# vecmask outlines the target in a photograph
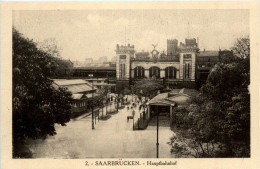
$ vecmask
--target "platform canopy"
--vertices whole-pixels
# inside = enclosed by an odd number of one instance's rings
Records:
[[[148,100],[147,105],[151,105],[166,106],[171,106],[184,105],[190,103],[192,97],[187,94],[181,93],[176,93],[166,92],[168,93],[163,93],[159,94],[149,101]]]

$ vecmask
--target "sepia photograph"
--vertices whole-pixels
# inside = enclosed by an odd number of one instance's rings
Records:
[[[256,111],[252,116],[252,105],[260,103],[252,98],[252,92],[260,92],[252,88],[252,47],[252,30],[250,17],[251,11],[246,8],[217,8],[213,9],[199,8],[147,8],[143,7],[122,9],[118,8],[97,8],[64,9],[58,8],[28,9],[14,8],[11,12],[10,30],[11,54],[10,58],[11,90],[10,128],[11,159],[84,159],[97,160],[92,162],[85,160],[84,166],[123,166],[127,165],[160,167],[162,165],[171,167],[179,165],[178,159],[251,159],[252,155],[252,118],[259,117]],[[254,54],[253,59],[258,61],[258,56]]]

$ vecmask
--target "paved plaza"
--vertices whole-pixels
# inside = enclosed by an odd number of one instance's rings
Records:
[[[131,118],[127,123],[127,116],[131,114],[132,110],[127,110],[127,106],[122,109],[116,114],[112,115],[112,117],[105,121],[96,119],[95,129],[92,131],[91,122],[91,115],[78,120],[72,120],[65,126],[55,125],[57,133],[55,136],[50,136],[44,140],[32,140],[28,142],[28,146],[33,153],[33,158],[156,158],[156,126],[150,126],[145,130],[137,130],[133,131],[133,121]],[[170,146],[166,143],[170,141],[170,137],[174,134],[170,129],[170,127],[159,127],[159,158],[171,158],[175,156],[170,153]],[[135,107],[135,122],[140,117],[139,106]]]

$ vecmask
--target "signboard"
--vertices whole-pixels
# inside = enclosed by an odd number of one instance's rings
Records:
[[[126,55],[120,55],[120,59],[126,59]]]
[[[185,54],[183,55],[184,59],[191,59],[191,56],[193,55],[189,54]]]

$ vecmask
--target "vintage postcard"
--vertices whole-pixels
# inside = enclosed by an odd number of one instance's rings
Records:
[[[210,168],[259,169],[259,18],[259,3],[255,1],[243,2],[239,1],[225,2],[162,2],[100,2],[1,2],[1,9],[1,165],[3,169],[23,169],[112,168]]]

